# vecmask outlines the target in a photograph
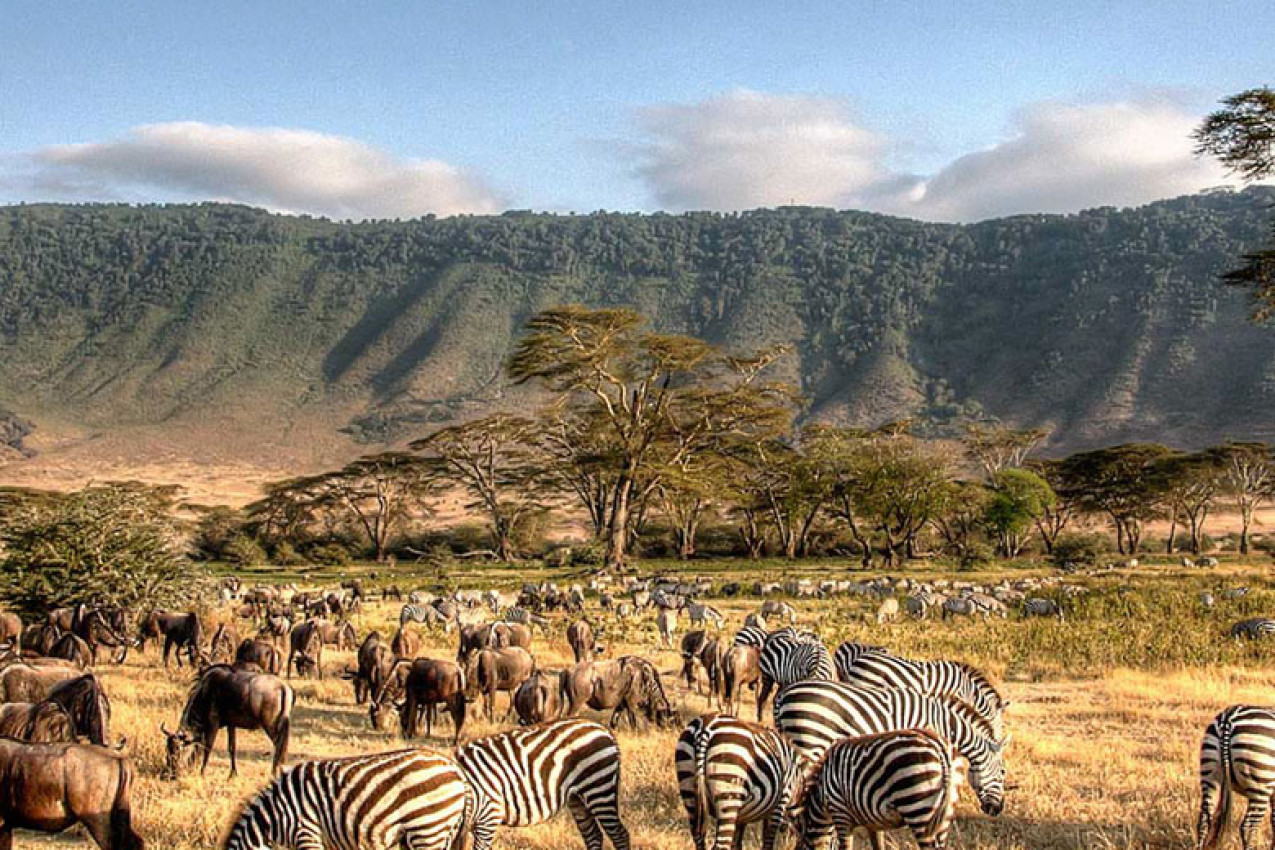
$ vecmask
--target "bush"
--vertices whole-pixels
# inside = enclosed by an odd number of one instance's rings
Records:
[[[264,549],[253,539],[244,534],[237,534],[226,543],[221,554],[223,559],[231,563],[243,566],[258,566],[266,563],[267,559]]]
[[[272,558],[275,563],[284,566],[296,566],[306,563],[305,558],[300,554],[292,543],[288,541],[281,541],[274,546]]]
[[[1111,550],[1110,540],[1104,535],[1095,533],[1069,533],[1061,535],[1054,545],[1051,558],[1057,566],[1065,568],[1078,567],[1088,567],[1096,565],[1102,556]]]
[[[327,542],[310,547],[305,553],[308,560],[314,563],[327,566],[346,566],[350,564],[352,559],[350,551],[344,544],[337,542]]]

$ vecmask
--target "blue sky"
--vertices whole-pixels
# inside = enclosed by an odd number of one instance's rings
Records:
[[[210,197],[345,217],[484,211],[510,206],[549,209],[737,208],[795,201],[947,219],[1147,200],[1216,184],[1226,178],[1213,165],[1189,158],[1189,140],[1170,146],[1223,94],[1270,82],[1275,3],[1259,2],[698,3],[673,3],[86,3],[8,2],[0,15],[0,201],[102,198],[177,200]]]

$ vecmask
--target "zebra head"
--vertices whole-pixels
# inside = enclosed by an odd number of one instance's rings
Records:
[[[1004,807],[1005,781],[1005,767],[1002,753],[1010,740],[1007,736],[1003,741],[983,739],[974,746],[969,754],[969,781],[978,798],[981,810],[986,814],[993,817],[999,815]]]

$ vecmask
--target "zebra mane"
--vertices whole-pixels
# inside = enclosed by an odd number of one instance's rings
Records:
[[[955,695],[942,695],[933,697],[960,718],[973,727],[975,732],[991,741],[995,741],[996,737],[991,722],[981,714],[972,706]]]
[[[1002,707],[1006,704],[1004,698],[983,671],[965,662],[951,662],[963,672],[981,689],[994,698],[998,707]]]

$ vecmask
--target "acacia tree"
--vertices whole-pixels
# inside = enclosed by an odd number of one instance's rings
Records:
[[[1055,459],[1030,461],[1028,468],[1039,476],[1049,485],[1055,496],[1052,502],[1042,505],[1041,514],[1035,519],[1035,525],[1046,553],[1052,556],[1054,544],[1080,511],[1075,494],[1067,490],[1061,473],[1062,461]]]
[[[1007,558],[1015,558],[1022,552],[1030,529],[1057,500],[1052,489],[1044,479],[1029,470],[1014,468],[1003,468],[997,472],[992,481],[992,494],[986,509],[985,520],[996,536],[998,553]]]
[[[1156,444],[1126,444],[1070,455],[1059,464],[1058,471],[1064,493],[1074,499],[1082,512],[1107,515],[1116,530],[1118,552],[1122,554],[1137,554],[1145,522],[1160,515],[1165,483],[1161,462],[1172,453],[1167,447]]]
[[[766,352],[750,358],[728,358],[704,341],[685,336],[660,334],[645,330],[643,317],[629,309],[590,309],[576,305],[548,309],[531,319],[508,364],[509,375],[517,382],[539,381],[559,396],[559,403],[573,406],[579,415],[604,424],[614,463],[608,483],[606,532],[606,564],[619,565],[626,559],[635,505],[658,486],[657,463],[677,462],[677,447],[659,457],[658,452],[670,440],[687,452],[708,445],[737,426],[734,416],[722,417],[722,411],[743,411],[787,404],[788,390],[759,380],[763,371],[781,352]]]
[[[1048,429],[1032,429],[1018,430],[1003,426],[971,423],[966,426],[963,442],[968,453],[980,463],[988,480],[993,480],[1003,469],[1023,467],[1029,455],[1048,435]]]
[[[1261,443],[1230,442],[1215,450],[1221,459],[1222,469],[1222,482],[1224,490],[1234,501],[1241,517],[1240,554],[1248,554],[1250,529],[1254,514],[1260,504],[1275,493],[1275,462],[1270,447]]]
[[[1166,540],[1166,553],[1172,554],[1176,547],[1176,532],[1179,524],[1185,520],[1189,536],[1188,550],[1197,556],[1201,550],[1204,523],[1223,486],[1223,458],[1217,450],[1195,453],[1176,453],[1163,460],[1164,498],[1170,520],[1170,530]]]
[[[533,446],[540,427],[533,419],[508,414],[498,414],[444,429],[411,444],[413,450],[419,452],[427,468],[437,479],[463,487],[474,500],[466,507],[486,512],[497,558],[507,562],[516,559],[515,535],[527,518],[546,509],[538,497],[541,468],[533,452]]]
[[[542,413],[536,431],[535,442],[541,466],[541,479],[551,488],[575,498],[588,516],[595,541],[604,538],[609,514],[610,498],[613,491],[613,471],[617,465],[612,443],[608,440],[609,432],[601,423],[584,415],[572,408],[555,406]]]
[[[1275,174],[1275,91],[1266,86],[1244,91],[1223,99],[1223,108],[1209,115],[1195,132],[1197,154],[1214,156],[1232,171],[1247,181],[1261,181]],[[1223,275],[1224,282],[1252,289],[1256,307],[1255,318],[1263,322],[1275,315],[1275,227],[1273,227],[1271,244],[1243,257],[1244,266]]]
[[[992,494],[989,488],[981,482],[969,481],[949,481],[941,505],[931,520],[931,524],[942,540],[947,552],[963,562],[972,559],[981,541],[985,527],[985,519]]]

